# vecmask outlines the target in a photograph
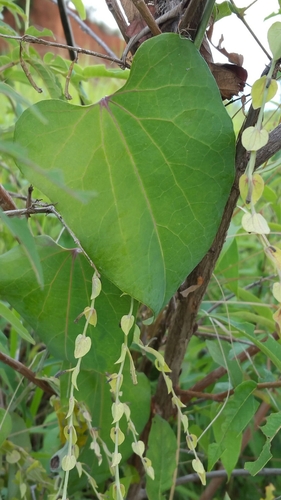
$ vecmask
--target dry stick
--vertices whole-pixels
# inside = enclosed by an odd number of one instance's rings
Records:
[[[231,391],[223,391],[225,392],[215,394],[209,393],[200,392],[191,390],[183,390],[185,391],[180,390],[180,395],[187,395],[188,397],[195,398],[199,398],[202,400],[210,400],[220,402],[224,401],[228,396],[233,394],[234,393],[234,389],[229,390]],[[277,388],[281,387],[281,381],[279,380],[280,381],[270,382],[266,383],[266,382],[257,384],[256,387],[257,390],[266,389],[270,389]]]
[[[129,36],[128,38],[127,31],[128,25],[124,16],[117,1],[118,0],[105,0],[108,8],[111,13],[113,16],[118,26],[125,41],[128,42],[129,40]]]
[[[48,383],[42,380],[36,378],[36,374],[20,362],[15,360],[9,356],[0,351],[0,361],[1,361],[19,373],[35,385],[42,389],[45,392],[51,396],[52,395],[56,395],[56,393]]]
[[[136,35],[130,39],[122,55],[122,60],[125,61],[128,54],[136,43],[144,36],[150,33],[150,30],[148,26],[147,26]],[[177,6],[161,16],[155,20],[155,24],[159,25],[167,21],[177,17],[180,12],[181,12],[182,7],[183,6],[179,5]]]
[[[13,210],[17,208],[10,195],[9,194],[1,184],[0,185],[0,208],[4,211],[9,210]]]
[[[191,0],[186,9],[179,24],[179,32],[183,34],[187,32],[191,37],[193,41],[195,37],[197,32],[197,31],[202,15],[204,11],[207,0]]]
[[[76,23],[80,26],[82,30],[97,42],[105,51],[108,55],[112,57],[116,57],[115,53],[111,50],[103,40],[99,37],[94,32],[85,22],[81,20],[77,14],[72,10],[67,7],[66,6],[66,11],[68,15],[74,19]],[[58,4],[57,0],[52,0],[50,1],[56,5]]]
[[[41,93],[43,92],[42,88],[38,87],[34,80],[33,79],[31,74],[23,58],[23,52],[22,41],[20,44],[20,63],[23,70],[32,87],[39,93]]]
[[[176,482],[176,486],[192,482],[200,482],[200,479],[197,473],[193,473],[178,478]],[[219,478],[228,479],[228,474],[226,470],[222,469],[223,470],[212,471],[206,473],[206,479]],[[281,469],[275,468],[264,468],[259,471],[256,475],[266,476],[275,475],[281,475]],[[250,472],[244,469],[234,469],[231,474],[231,477],[251,476]],[[201,499],[202,500],[202,496]]]
[[[270,61],[272,58],[263,46],[257,37],[248,24],[245,19],[243,15],[240,14],[239,10],[236,6],[233,0],[230,0],[230,1],[234,8],[234,12],[237,16],[242,22],[248,30],[256,42],[260,47],[269,59]],[[248,8],[250,7],[249,5]]]
[[[50,47],[56,47],[68,50],[75,50],[76,52],[105,59],[114,62],[120,66],[124,67],[124,63],[121,59],[104,54],[99,53],[91,50],[80,48],[82,47],[74,47],[64,44],[48,41],[34,36],[28,35],[19,36],[5,35],[0,33],[0,37],[6,39],[13,39],[17,40],[21,42],[31,43],[44,45]],[[127,64],[126,67],[130,67]]]
[[[160,30],[158,25],[155,20],[148,7],[145,3],[144,0],[132,0],[133,3],[140,13],[143,19],[146,23],[150,30],[153,35],[156,36],[161,34],[161,30]]]

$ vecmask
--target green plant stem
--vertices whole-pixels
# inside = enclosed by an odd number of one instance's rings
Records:
[[[231,3],[233,7],[233,11],[242,22],[255,40],[256,42],[260,47],[269,59],[270,60],[271,60],[271,56],[269,54],[263,46],[260,41],[250,27],[244,18],[244,16],[240,14],[240,12],[233,0],[230,0],[230,4]],[[248,9],[252,4],[247,7]]]
[[[25,31],[27,30],[29,26],[30,14],[30,0],[26,0],[25,11],[26,18],[25,23]]]
[[[194,42],[195,47],[199,50],[201,46],[207,27],[212,13],[215,2],[215,0],[208,0],[199,26],[196,35]]]
[[[177,441],[176,460],[176,465],[175,470],[173,476],[173,481],[172,486],[170,491],[169,500],[173,500],[176,486],[176,481],[177,477],[179,460],[180,452],[180,448],[181,428],[181,415],[179,411],[177,413]]]

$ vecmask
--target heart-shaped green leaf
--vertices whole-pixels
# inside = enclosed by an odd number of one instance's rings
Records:
[[[142,45],[135,56],[129,80],[120,91],[94,105],[82,107],[56,100],[44,101],[35,105],[49,122],[45,125],[39,122],[31,108],[25,111],[17,123],[15,139],[28,150],[30,159],[40,167],[36,169],[19,164],[25,175],[52,200],[100,271],[121,289],[146,304],[154,311],[159,311],[208,250],[216,233],[233,179],[234,171],[234,136],[232,123],[224,107],[216,84],[206,64],[191,42],[174,34],[165,34],[149,40]],[[97,192],[85,205],[72,196],[71,190]],[[68,191],[52,180],[51,176],[58,168],[62,171]]]

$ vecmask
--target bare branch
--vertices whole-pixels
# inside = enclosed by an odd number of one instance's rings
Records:
[[[200,482],[200,478],[197,473],[192,473],[181,477],[177,479],[176,483],[177,487],[179,485],[185,484],[189,482]],[[216,471],[206,472],[206,479],[221,478],[228,478],[228,474],[226,470],[222,469]],[[275,468],[264,468],[259,471],[256,475],[267,476],[273,475],[273,476],[277,475],[281,475],[281,469]],[[234,469],[231,474],[231,477],[251,476],[250,472],[244,469]]]
[[[149,28],[151,32],[154,36],[161,34],[161,29],[160,31],[159,27],[151,13],[148,7],[145,3],[144,0],[132,0],[133,3],[138,10]]]
[[[126,32],[128,27],[128,25],[124,16],[116,0],[105,0],[108,8],[111,13],[113,16],[118,26],[125,41],[128,42],[129,38]]]
[[[20,362],[15,360],[9,356],[4,353],[0,351],[0,361],[9,366],[31,382],[40,388],[45,392],[51,396],[57,394],[48,383],[42,380],[36,378],[36,374]]]
[[[1,184],[0,185],[0,207],[3,211],[10,210],[15,210],[16,208],[16,206],[13,201],[10,195],[9,194]]]
[[[105,51],[108,55],[114,58],[116,58],[116,54],[111,50],[101,38],[96,35],[92,29],[83,21],[80,18],[75,12],[67,7],[66,10],[67,14],[74,19],[76,23],[80,26],[83,31],[97,42]],[[57,0],[51,0],[51,2],[57,5]]]
[[[131,38],[122,55],[122,60],[125,61],[128,54],[136,43],[143,37],[151,32],[150,31],[150,30],[148,26],[147,26],[136,35],[135,36]],[[180,4],[172,9],[155,20],[156,25],[160,25],[169,20],[176,18],[181,11],[182,7]]]
[[[112,61],[119,65],[119,66],[124,67],[124,63],[121,59],[86,49],[79,47],[74,47],[67,45],[55,42],[48,41],[41,38],[35,37],[30,35],[16,36],[0,34],[0,37],[6,39],[12,39],[17,40],[20,42],[24,42],[28,43],[39,44],[51,47],[56,47],[61,48],[67,50],[75,50],[76,52]],[[129,68],[129,65],[125,65],[125,66]]]

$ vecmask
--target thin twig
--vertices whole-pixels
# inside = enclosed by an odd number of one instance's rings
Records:
[[[138,10],[149,28],[151,32],[154,36],[161,34],[161,30],[160,30],[158,25],[151,13],[148,7],[145,3],[144,0],[132,0],[133,3]]]
[[[200,482],[200,478],[196,473],[192,473],[178,478],[176,484],[179,485],[185,484],[189,482]],[[221,478],[228,478],[228,472],[222,468],[222,470],[212,471],[206,473],[206,479]],[[259,471],[256,475],[266,476],[275,475],[281,475],[281,469],[275,468],[264,468]],[[250,472],[244,469],[234,469],[231,474],[231,477],[251,476]]]
[[[50,385],[46,382],[42,380],[36,378],[36,374],[20,362],[12,358],[1,351],[0,352],[0,360],[4,363],[12,368],[35,385],[42,389],[45,392],[50,395],[56,395],[56,393]]]
[[[277,277],[276,273],[270,275],[266,277],[264,277],[254,282],[249,284],[243,288],[245,290],[249,290],[257,286],[259,286],[263,283],[267,281],[269,281]],[[218,301],[210,307],[207,311],[208,315],[209,314],[214,310],[220,305],[221,305],[222,301]],[[225,297],[225,301],[228,301],[236,296],[236,293],[232,293]],[[200,318],[202,319],[199,319],[198,324],[202,323],[202,322],[204,318]]]
[[[9,35],[5,35],[0,33],[0,37],[6,39],[13,39],[22,42],[28,43],[39,44],[44,45],[50,47],[56,47],[68,50],[72,49],[79,53],[82,53],[88,55],[105,59],[114,62],[120,66],[124,68],[124,64],[121,59],[104,54],[99,53],[91,50],[80,48],[82,47],[73,47],[68,45],[55,42],[48,41],[34,36],[28,35],[19,36]],[[125,64],[126,67],[129,68],[129,65]]]
[[[129,36],[128,38],[127,31],[128,25],[124,16],[117,1],[118,0],[105,0],[108,8],[114,18],[116,22],[125,41],[128,42],[129,40]]]
[[[133,37],[131,38],[126,47],[122,55],[122,59],[123,60],[125,65],[126,58],[128,54],[132,48],[141,38],[150,33],[150,29],[147,25],[146,27]],[[177,17],[180,12],[181,12],[182,7],[183,6],[179,5],[172,9],[155,20],[155,24],[159,25],[167,21]]]
[[[22,209],[13,210],[9,210],[4,212],[7,216],[18,216],[29,215],[27,216],[38,214],[52,214],[56,216],[71,236],[73,240],[90,264],[97,274],[98,278],[100,275],[94,263],[84,249],[81,244],[79,240],[71,229],[66,223],[62,217],[52,204],[44,204],[36,203],[40,206],[35,206],[35,204],[28,208]]]
[[[234,393],[234,389],[233,389],[219,393],[207,393],[196,391],[179,389],[177,392],[180,396],[185,398],[186,396],[192,398],[197,398],[203,400],[209,400],[219,402],[225,401],[225,398]],[[268,389],[273,389],[281,387],[281,381],[270,382],[258,383],[256,387],[257,390]]]
[[[85,22],[81,20],[77,14],[72,10],[67,7],[66,10],[67,14],[74,19],[76,23],[80,26],[83,31],[92,38],[104,49],[107,54],[113,58],[116,58],[116,54],[111,50],[103,40],[99,37],[94,32]],[[51,2],[57,5],[57,0],[51,0]]]
[[[232,0],[230,0],[230,1],[234,8],[234,12],[237,16],[242,22],[248,30],[257,43],[269,59],[270,61],[272,58],[263,46],[258,38],[252,30],[246,21],[243,15],[241,15],[239,10],[235,4],[236,3]]]
[[[22,41],[24,40],[21,40],[20,47],[20,63],[23,70],[32,87],[39,93],[41,93],[43,92],[42,88],[38,87],[34,80],[33,79],[31,74],[23,58],[23,52]],[[3,35],[0,35],[0,36],[4,36],[7,37],[8,35],[7,36]]]
[[[12,210],[16,209],[16,206],[13,201],[10,195],[2,185],[0,183],[0,207],[3,211],[8,210]]]
[[[221,340],[232,343],[235,342],[248,345],[253,345],[253,343],[249,341],[238,338],[233,337],[229,335],[220,335],[216,333],[202,332],[197,331],[193,334],[196,336],[200,338],[220,339]]]
[[[74,66],[75,62],[76,64],[78,60],[78,55],[76,52],[76,56],[75,58],[71,63],[66,77],[65,84],[64,94],[67,100],[71,100],[72,98],[72,97],[69,93],[69,86],[72,73]]]

